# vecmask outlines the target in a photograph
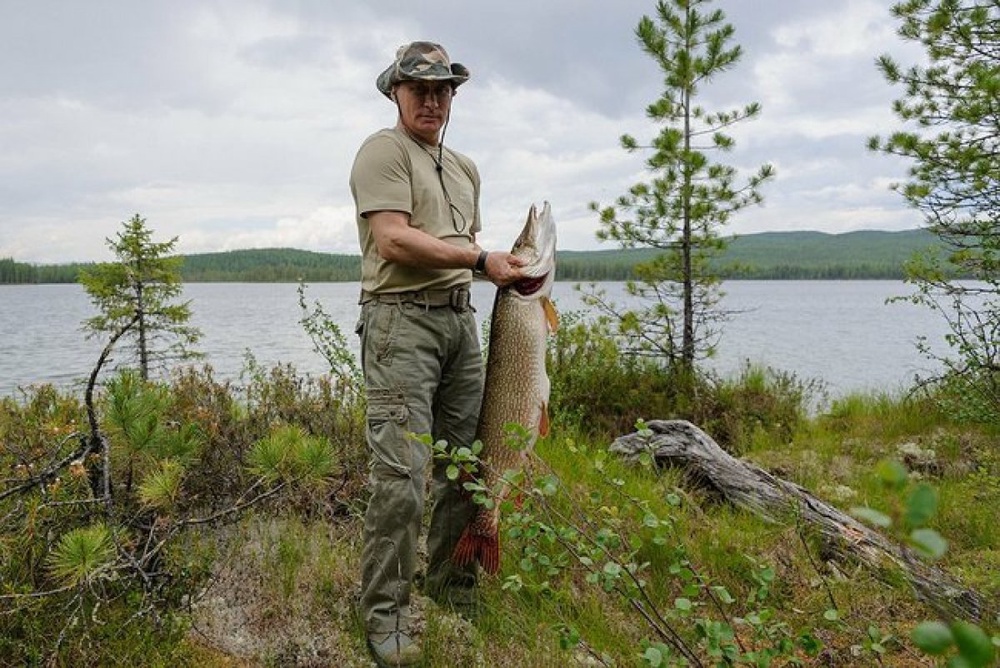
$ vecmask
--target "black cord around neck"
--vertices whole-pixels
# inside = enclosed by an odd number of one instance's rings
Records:
[[[442,129],[440,138],[437,145],[438,151],[436,156],[428,149],[426,144],[413,136],[409,130],[402,122],[402,111],[398,100],[393,95],[392,100],[396,104],[401,126],[404,134],[420,147],[433,161],[437,173],[444,197],[448,205],[455,231],[463,234],[469,225],[464,216],[452,200],[446,186],[443,175],[443,161],[444,139],[450,120],[451,109],[449,107]],[[460,227],[455,217],[456,211],[463,222]]]

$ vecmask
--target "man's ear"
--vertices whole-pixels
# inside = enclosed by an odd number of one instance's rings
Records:
[[[389,94],[390,99],[394,102],[396,101],[396,88],[397,87],[393,86],[390,91],[390,96]]]

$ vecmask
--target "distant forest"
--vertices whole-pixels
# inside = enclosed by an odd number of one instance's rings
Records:
[[[752,234],[734,238],[717,260],[715,268],[724,280],[749,279],[785,280],[798,279],[903,279],[904,265],[915,253],[928,251],[941,252],[936,238],[924,229],[898,232],[864,231],[835,234],[815,232],[773,232]],[[182,276],[185,282],[339,282],[360,280],[360,255],[322,253],[292,249],[255,249],[183,256]],[[628,280],[634,266],[655,256],[658,251],[651,249],[616,249],[595,251],[560,251],[557,256],[557,280],[582,282]],[[10,258],[0,260],[0,284],[75,283],[80,270],[88,264],[38,265],[18,262]]]

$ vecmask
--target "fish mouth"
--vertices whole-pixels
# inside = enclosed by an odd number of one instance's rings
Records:
[[[511,253],[527,261],[522,267],[523,277],[515,282],[512,286],[521,296],[531,296],[544,290],[552,281],[555,262],[556,230],[549,203],[545,202],[540,213],[533,204],[530,209],[525,225],[514,245]]]
[[[520,279],[513,284],[512,288],[518,292],[521,296],[530,296],[540,291],[547,283],[551,272],[547,272],[539,276],[532,276]]]

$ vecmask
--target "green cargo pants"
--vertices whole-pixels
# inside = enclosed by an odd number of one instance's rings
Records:
[[[483,389],[483,362],[473,309],[421,305],[414,303],[381,303],[374,299],[363,304],[357,330],[361,340],[361,359],[367,393],[367,439],[370,451],[370,499],[363,528],[361,614],[369,634],[408,629],[411,623],[410,594],[417,567],[417,547],[423,514],[429,449],[410,435],[430,434],[435,442],[444,439],[453,447],[467,446],[474,440]],[[457,483],[447,480],[444,463],[434,463],[432,477],[433,506],[427,540],[428,558],[426,585],[430,592],[452,588],[472,590],[476,580],[475,563],[462,568],[453,567],[450,560],[455,543],[475,512],[475,504],[462,493]]]

